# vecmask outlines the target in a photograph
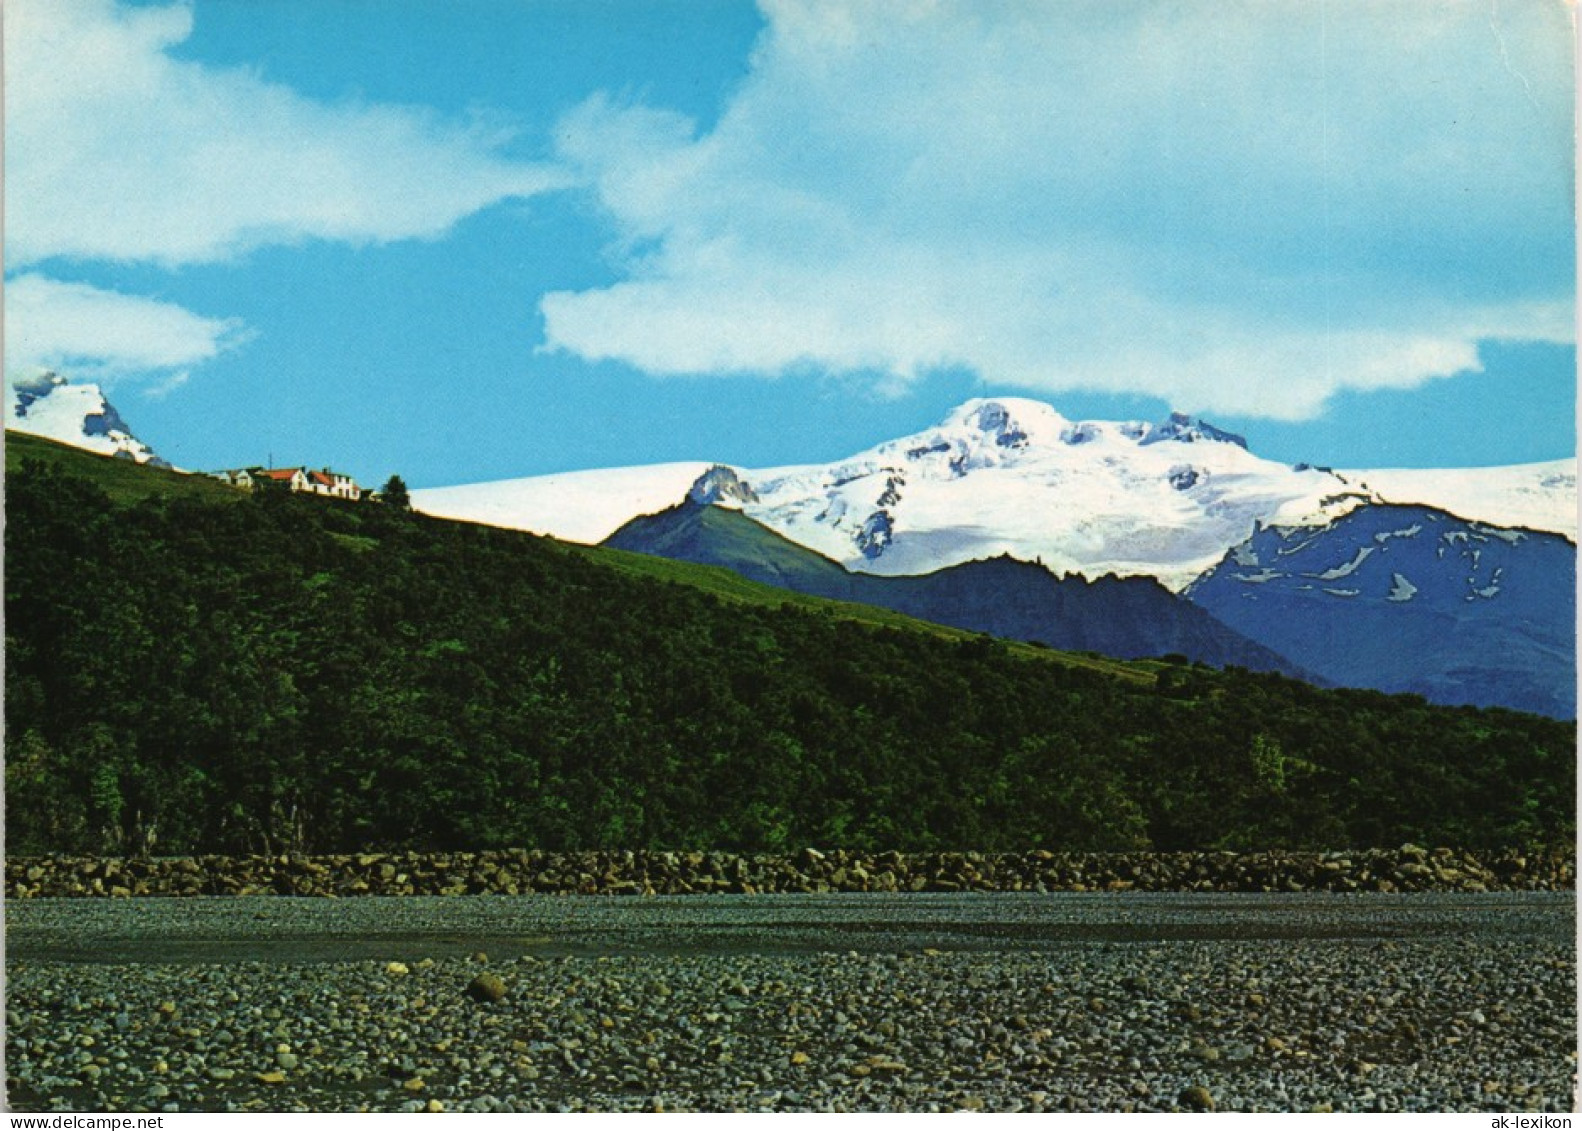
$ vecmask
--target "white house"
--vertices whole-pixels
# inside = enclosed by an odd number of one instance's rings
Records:
[[[251,490],[263,484],[272,483],[287,487],[290,491],[353,500],[361,499],[364,493],[351,476],[335,472],[328,467],[316,470],[299,467],[289,468],[269,468],[254,467],[214,473],[213,477],[241,489]]]

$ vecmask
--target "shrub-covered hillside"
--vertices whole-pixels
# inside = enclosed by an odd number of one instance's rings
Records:
[[[1408,840],[1478,846],[1572,839],[1574,728],[1513,712],[1431,708],[1418,698],[1317,690],[1279,677],[1178,665],[1106,665],[862,613],[668,563],[650,575],[629,556],[367,506],[264,493],[250,500],[187,490],[107,493],[95,482],[111,462],[83,454],[33,461],[18,451],[6,479],[6,791],[8,851],[188,851],[615,847],[778,849],[810,844],[877,849],[1073,849],[1393,845]]]

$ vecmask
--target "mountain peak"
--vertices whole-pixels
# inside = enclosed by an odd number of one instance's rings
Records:
[[[1184,413],[1172,412],[1167,420],[1154,425],[1140,441],[1142,445],[1171,441],[1190,443],[1202,441],[1223,442],[1247,449],[1248,445],[1244,437],[1219,428],[1201,419]]]
[[[11,378],[11,385],[19,399],[25,404],[41,396],[45,396],[56,387],[68,384],[67,379],[50,369],[35,369]]]
[[[944,430],[980,433],[1000,447],[1014,448],[1045,442],[1083,443],[1112,431],[1143,446],[1168,441],[1184,442],[1221,442],[1248,449],[1246,438],[1186,413],[1173,412],[1164,420],[1150,425],[1145,423],[1073,422],[1045,402],[1020,396],[970,399],[953,410],[938,427]]]
[[[687,494],[687,500],[701,505],[720,504],[747,504],[759,502],[758,496],[749,483],[741,477],[735,469],[721,464],[715,464],[709,468],[694,481]]]
[[[96,383],[75,384],[52,370],[35,370],[8,377],[5,422],[8,428],[40,436],[83,449],[162,467],[170,466],[137,437]]]
[[[1071,423],[1051,406],[1043,402],[1027,398],[1011,397],[969,399],[952,411],[939,426],[944,429],[964,429],[981,433],[1003,448],[1023,446],[1031,438],[1056,437]]]

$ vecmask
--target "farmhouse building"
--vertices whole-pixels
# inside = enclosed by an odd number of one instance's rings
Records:
[[[352,477],[326,468],[316,470],[302,467],[286,468],[269,468],[254,467],[214,473],[214,477],[234,487],[251,490],[264,485],[275,484],[296,492],[353,500],[361,499],[364,493]]]

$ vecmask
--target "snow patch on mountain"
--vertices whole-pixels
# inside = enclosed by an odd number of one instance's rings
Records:
[[[1257,572],[1250,574],[1243,574],[1239,573],[1234,575],[1237,580],[1248,583],[1261,584],[1287,575],[1271,568],[1265,567]]]
[[[1381,545],[1393,538],[1413,538],[1422,532],[1422,524],[1414,524],[1404,529],[1393,531],[1382,531],[1375,534],[1374,538],[1377,543]]]
[[[1411,600],[1418,590],[1408,579],[1398,572],[1393,572],[1392,577],[1392,586],[1387,596],[1388,601],[1398,603]]]
[[[1373,552],[1375,548],[1371,546],[1363,546],[1358,548],[1352,559],[1338,566],[1326,570],[1320,573],[1307,575],[1325,581],[1333,581],[1342,579],[1354,573]]]

